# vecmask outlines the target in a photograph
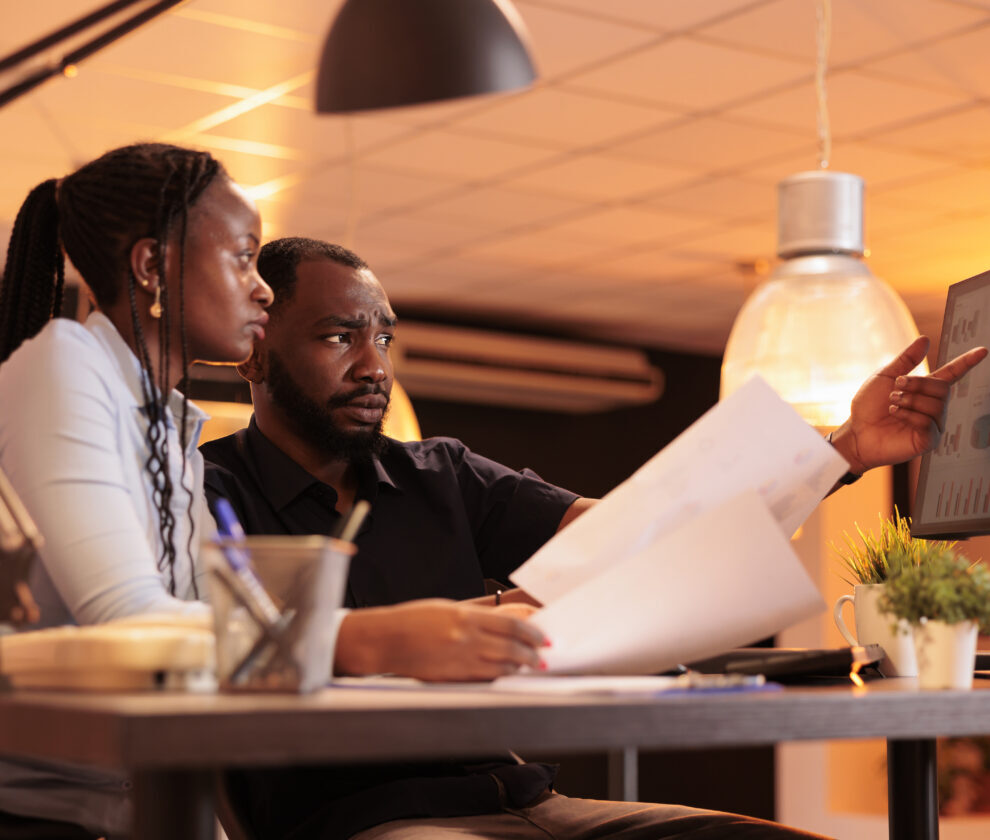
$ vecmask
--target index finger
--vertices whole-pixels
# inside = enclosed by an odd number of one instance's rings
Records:
[[[986,347],[976,347],[958,356],[932,373],[932,377],[951,383],[955,382],[986,357],[989,351]]]

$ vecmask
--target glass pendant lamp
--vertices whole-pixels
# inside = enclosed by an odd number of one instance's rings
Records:
[[[721,394],[726,397],[754,373],[758,373],[813,426],[835,427],[848,416],[850,402],[856,390],[872,372],[889,362],[919,334],[905,303],[890,286],[873,275],[863,260],[863,180],[855,174],[811,170],[785,179],[779,186],[778,253],[782,260],[767,280],[747,299],[730,332],[722,369]]]
[[[855,174],[827,171],[830,144],[824,90],[824,64],[827,51],[829,11],[827,1],[819,6],[819,43],[817,83],[821,149],[820,170],[799,173],[783,180],[778,187],[778,253],[782,261],[744,303],[730,332],[722,365],[721,396],[726,397],[757,372],[811,424],[823,428],[835,427],[847,418],[852,397],[869,375],[893,359],[919,334],[906,304],[889,285],[873,275],[863,259],[863,179]]]

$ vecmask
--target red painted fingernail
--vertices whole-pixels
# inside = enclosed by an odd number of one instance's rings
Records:
[[[546,662],[542,660],[540,660],[539,665],[539,670],[541,671],[545,671],[549,668]]]
[[[552,647],[552,643],[548,638],[544,638],[541,646],[547,648]]]

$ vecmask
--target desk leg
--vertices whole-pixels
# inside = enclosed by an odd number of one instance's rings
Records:
[[[887,739],[888,802],[889,832],[890,840],[936,840],[939,836],[936,764],[936,740],[903,740]]]
[[[638,801],[638,750],[634,747],[628,747],[617,750],[610,750],[607,755],[607,771],[608,799],[615,801]]]
[[[134,840],[214,840],[216,822],[213,797],[213,777],[208,770],[190,771],[142,771],[133,773],[134,793]]]

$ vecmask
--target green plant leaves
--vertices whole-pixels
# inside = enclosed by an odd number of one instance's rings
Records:
[[[912,624],[920,624],[923,619],[943,621],[950,624],[971,620],[976,620],[984,631],[990,630],[990,572],[982,562],[970,564],[967,559],[952,550],[932,543],[916,554],[890,557],[892,570],[879,601],[881,609]]]
[[[880,529],[878,534],[863,531],[857,523],[855,528],[862,545],[848,532],[844,532],[842,538],[844,546],[836,546],[833,542],[830,546],[852,578],[842,577],[850,585],[883,583],[902,565],[918,565],[924,552],[931,550],[939,551],[954,548],[956,542],[930,541],[912,538],[910,531],[910,518],[901,516],[895,505],[893,518],[886,519],[880,514]]]

